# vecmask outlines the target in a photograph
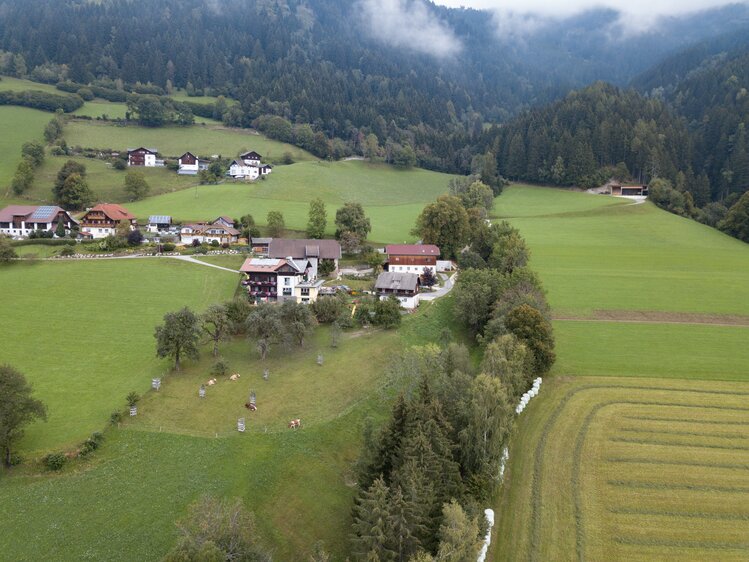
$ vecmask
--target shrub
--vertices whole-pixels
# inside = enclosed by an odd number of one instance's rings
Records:
[[[216,240],[212,240],[210,244],[212,247],[216,248],[220,246],[220,243]]]
[[[212,366],[211,370],[211,374],[216,377],[228,375],[227,374],[229,371],[229,365],[227,361],[222,358],[218,358]]]
[[[338,297],[323,297],[318,299],[310,305],[313,313],[319,323],[328,324],[338,321],[341,316],[347,315],[348,308],[344,300]]]
[[[162,251],[167,252],[171,252],[175,250],[176,246],[175,244],[171,243],[165,243],[163,244],[162,245]]]
[[[127,167],[127,163],[124,159],[118,158],[116,159],[115,159],[113,163],[113,167],[117,170],[125,170]]]
[[[118,424],[122,419],[122,413],[119,411],[114,411],[110,416],[110,423],[113,425]]]
[[[70,246],[65,246],[60,250],[59,255],[65,257],[72,256],[76,253],[74,248]]]
[[[22,456],[17,453],[12,453],[10,457],[10,466],[17,466],[23,463],[24,460]]]
[[[129,393],[126,397],[126,401],[129,407],[134,407],[138,402],[140,400],[140,396],[134,391]]]
[[[87,87],[83,87],[78,89],[76,93],[85,101],[92,101],[94,98],[94,94],[92,90]]]
[[[45,456],[43,460],[44,464],[48,470],[54,471],[58,471],[63,468],[67,461],[67,457],[62,453],[52,453]]]
[[[99,448],[103,440],[103,435],[99,432],[94,432],[89,439],[84,442],[79,452],[79,456],[86,456],[92,452]]]

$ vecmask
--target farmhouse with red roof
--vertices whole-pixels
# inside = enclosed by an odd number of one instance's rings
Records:
[[[136,218],[126,209],[120,205],[103,203],[96,206],[86,212],[80,220],[81,230],[81,234],[94,238],[104,238],[110,235],[114,235],[116,231],[117,225],[124,221],[130,224],[130,230],[134,230],[137,226]]]

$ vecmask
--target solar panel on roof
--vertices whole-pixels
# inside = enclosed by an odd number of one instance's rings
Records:
[[[41,220],[46,219],[50,217],[54,214],[56,207],[54,206],[40,206],[35,210],[29,218],[31,220]]]

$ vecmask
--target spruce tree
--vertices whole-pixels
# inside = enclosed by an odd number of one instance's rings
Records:
[[[389,498],[389,489],[384,480],[380,476],[373,483],[357,500],[354,509],[354,521],[353,525],[354,535],[352,539],[354,550],[361,558],[387,562],[396,560],[395,553],[389,546],[392,542],[392,533]]]

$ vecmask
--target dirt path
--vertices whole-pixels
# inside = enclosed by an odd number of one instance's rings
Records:
[[[604,310],[596,310],[590,316],[558,315],[553,316],[553,320],[583,322],[587,321],[628,323],[663,324],[678,324],[707,325],[727,327],[749,327],[749,316],[737,315],[728,315],[697,313],[643,311]]]

